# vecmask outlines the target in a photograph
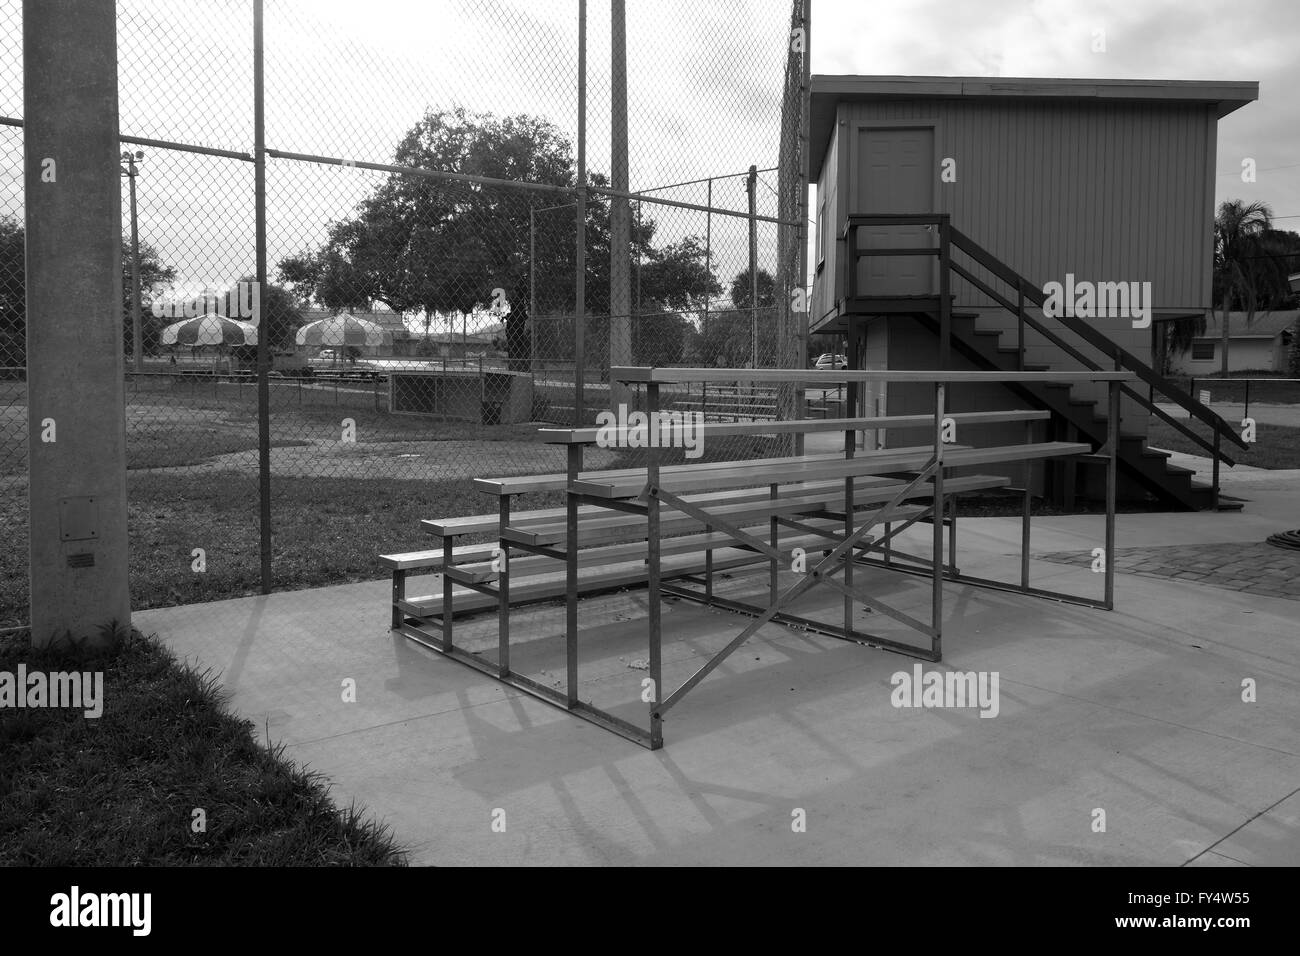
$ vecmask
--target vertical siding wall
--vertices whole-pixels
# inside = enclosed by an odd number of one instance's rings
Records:
[[[1202,310],[1210,306],[1214,173],[1217,120],[1213,107],[1202,104],[959,99],[841,103],[836,126],[838,160],[826,158],[827,189],[835,189],[835,173],[852,183],[858,127],[880,121],[896,125],[907,120],[935,127],[935,179],[946,157],[956,161],[956,182],[939,184],[935,211],[949,213],[956,228],[1040,287],[1073,272],[1076,281],[1150,282],[1154,310]],[[1015,345],[1015,318],[959,277],[953,277],[957,308],[980,311],[979,327],[1004,329],[1003,345]],[[1096,317],[1088,321],[1141,360],[1152,365],[1152,329],[1134,328],[1130,319]],[[933,347],[905,335],[890,344],[890,367],[929,366]],[[1073,369],[1080,364],[1027,329],[1026,362]],[[1122,415],[1124,431],[1146,432],[1147,418],[1139,406],[1125,399]],[[960,253],[956,260],[1003,293],[1008,289]],[[846,214],[864,211],[848,186],[839,201]],[[1063,338],[1096,361],[1103,358],[1066,331]],[[1101,387],[1078,386],[1075,397],[1104,399]],[[923,359],[906,354],[918,348],[930,353]]]
[[[1157,309],[1207,309],[1210,283],[1215,113],[1207,105],[1054,102],[947,99],[942,100],[892,100],[841,104],[839,131],[843,142],[860,122],[914,120],[936,126],[936,167],[945,156],[956,160],[957,181],[939,185],[939,212],[949,213],[958,228],[1039,285],[1073,271],[1077,279],[1151,281]],[[962,283],[955,288],[962,305],[993,305]]]

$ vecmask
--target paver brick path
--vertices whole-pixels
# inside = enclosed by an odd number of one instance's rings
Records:
[[[1252,543],[1188,545],[1117,549],[1113,562],[1117,571],[1192,581],[1242,592],[1300,600],[1300,551],[1290,551],[1260,542]],[[1033,555],[1038,559],[1064,564],[1090,566],[1093,560],[1090,552],[1052,552]]]

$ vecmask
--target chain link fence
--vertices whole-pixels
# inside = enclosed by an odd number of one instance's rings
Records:
[[[428,547],[419,519],[494,511],[495,501],[474,492],[470,478],[563,471],[563,452],[535,440],[539,424],[576,425],[642,397],[610,381],[609,365],[807,366],[802,309],[806,48],[804,2],[628,4],[625,70],[619,66],[613,3],[567,0],[327,7],[302,0],[266,0],[264,13],[265,281],[258,282],[253,3],[242,0],[161,3],[126,0],[118,4],[124,294],[123,315],[133,607],[144,608],[381,577],[377,554]],[[26,622],[27,453],[23,245],[21,0],[0,0],[0,535],[0,628]],[[722,421],[787,417],[797,412],[798,394],[725,384],[667,393],[668,407]],[[269,419],[270,527],[259,514],[259,415]],[[741,458],[769,454],[777,439],[717,440],[709,457]],[[591,448],[589,467],[636,462],[637,450]],[[269,364],[266,409],[259,405],[257,335],[263,335]],[[270,531],[270,581],[262,575],[263,530]],[[586,87],[578,85],[580,47],[586,42]],[[560,497],[540,495],[528,507],[560,504]],[[584,269],[578,268],[581,205]]]

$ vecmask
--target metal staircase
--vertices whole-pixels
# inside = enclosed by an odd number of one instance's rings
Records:
[[[842,238],[841,273],[842,304],[836,320],[858,316],[909,315],[937,336],[940,368],[950,368],[954,352],[983,370],[1028,371],[1075,368],[1098,370],[1106,367],[1134,372],[1148,393],[1124,385],[1122,394],[1205,450],[1214,463],[1212,485],[1194,483],[1191,470],[1168,464],[1168,454],[1148,447],[1145,434],[1124,432],[1121,422],[1119,455],[1120,471],[1165,504],[1176,509],[1200,510],[1220,507],[1218,492],[1219,463],[1235,464],[1223,449],[1224,440],[1245,449],[1247,445],[1226,421],[1116,343],[1086,320],[1068,314],[1050,318],[1028,312],[1029,307],[1042,307],[1046,299],[1040,285],[1032,283],[952,225],[946,214],[849,216]],[[1099,452],[1106,439],[1107,421],[1105,410],[1097,401],[1079,396],[1070,385],[1025,383],[1006,387],[1036,407],[1051,411],[1056,440],[1090,442],[1095,454],[1081,458],[1081,467],[1100,461]],[[865,256],[933,255],[939,258],[937,295],[870,295],[857,288],[858,261]],[[953,311],[952,275],[958,276],[1016,318],[1015,344],[1004,343],[1010,331],[976,328],[977,312]],[[937,247],[859,249],[858,229],[883,225],[924,225],[937,230]],[[1049,366],[1025,363],[1025,335],[1027,328],[1040,335],[1062,358]],[[1207,440],[1158,406],[1157,400],[1184,408],[1190,418],[1209,426],[1212,438]],[[1068,501],[1074,497],[1077,477],[1073,468],[1064,471],[1060,493]],[[812,331],[829,330],[825,322]],[[1087,347],[1102,360],[1084,353]]]

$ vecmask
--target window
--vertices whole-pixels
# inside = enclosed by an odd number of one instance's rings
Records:
[[[1215,343],[1211,342],[1197,342],[1192,345],[1191,357],[1193,361],[1212,361],[1215,357]]]
[[[818,219],[816,226],[816,260],[819,268],[824,262],[825,256],[825,244],[824,231],[826,227],[826,207],[827,203],[824,197],[820,203]]]

